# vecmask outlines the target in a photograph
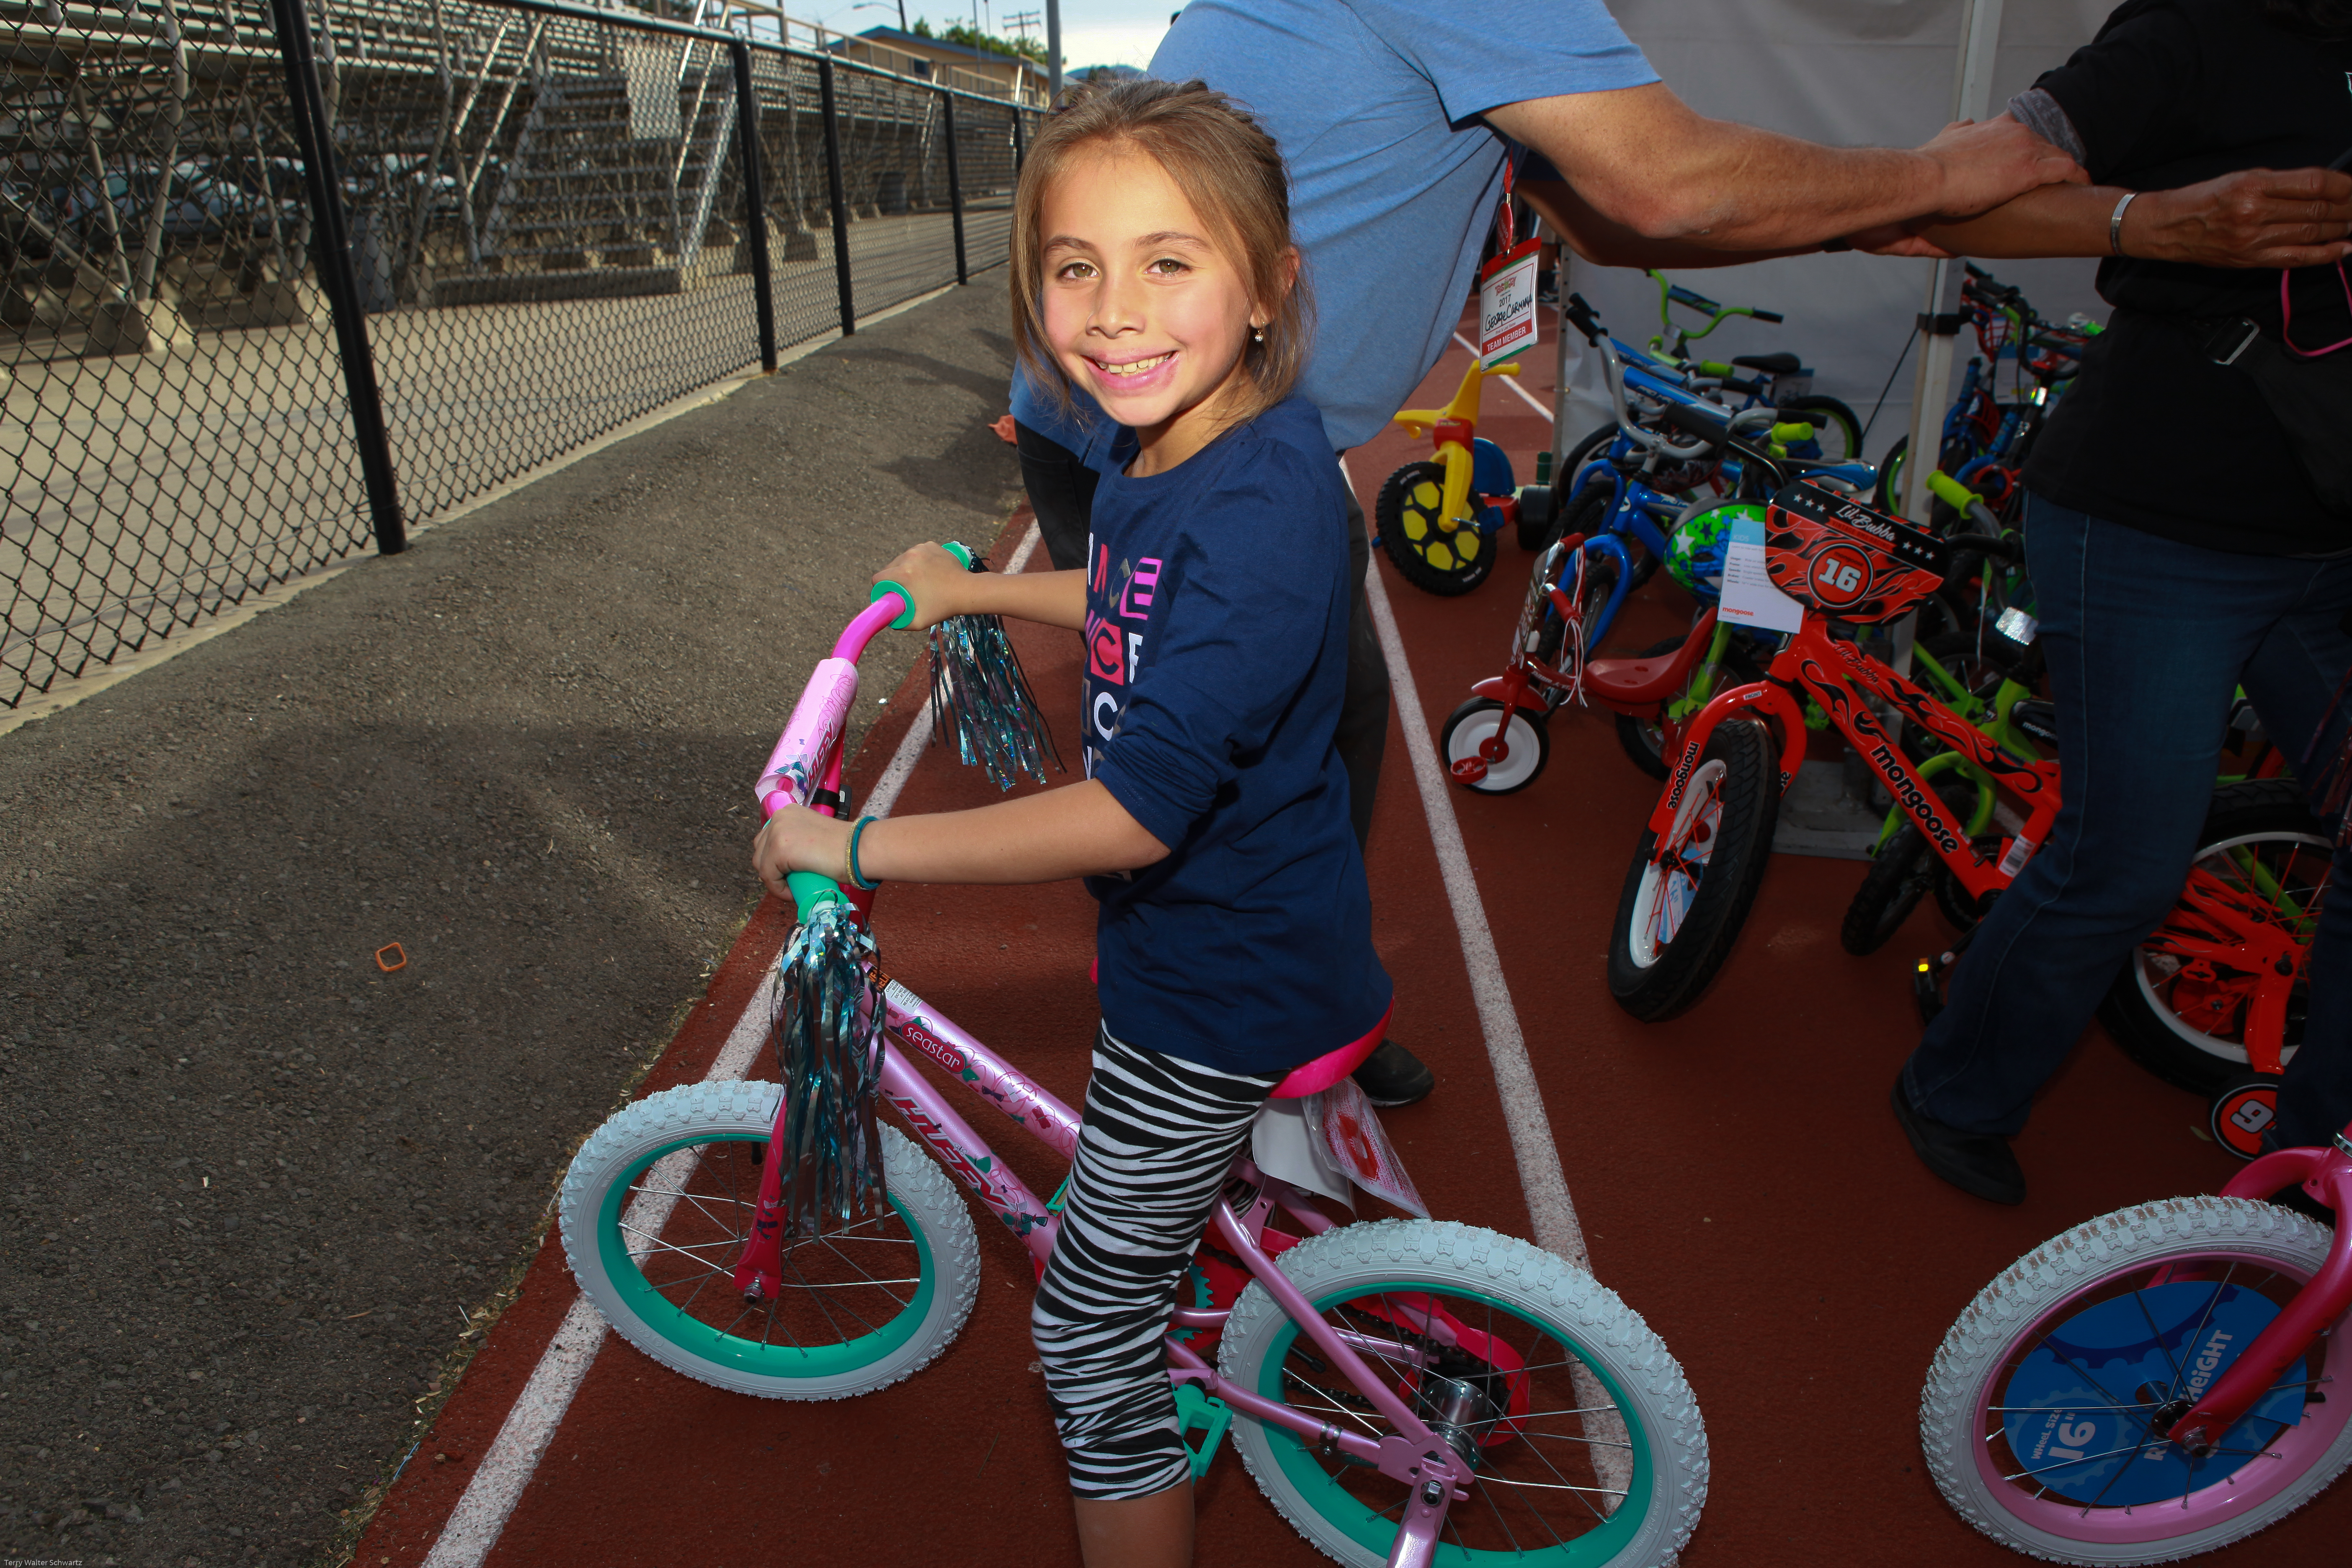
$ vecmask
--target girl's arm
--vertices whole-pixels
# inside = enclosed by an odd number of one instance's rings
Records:
[[[970,572],[937,543],[924,543],[904,552],[876,574],[874,582],[892,581],[906,588],[916,599],[916,627],[925,627],[956,615],[991,614],[1083,631],[1087,614],[1084,571],[1013,574]]]
[[[1088,781],[969,810],[875,820],[858,841],[858,868],[866,880],[992,884],[1026,884],[1142,868],[1163,858],[1170,850],[1139,825],[1101,783]],[[817,872],[848,885],[845,850],[854,823],[800,807],[786,807],[772,816],[755,840],[752,865],[768,890],[789,900],[783,875],[795,869]]]

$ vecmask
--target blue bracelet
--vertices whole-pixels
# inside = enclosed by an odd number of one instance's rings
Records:
[[[854,826],[847,847],[846,866],[852,882],[859,890],[871,890],[880,885],[878,880],[868,881],[863,876],[858,862],[858,844],[866,828],[877,819],[870,816],[860,817]]]

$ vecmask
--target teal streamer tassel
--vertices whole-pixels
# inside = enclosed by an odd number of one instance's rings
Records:
[[[1045,760],[1050,755],[1056,772],[1064,769],[1047,723],[999,617],[990,615],[950,617],[935,626],[930,633],[932,710],[938,737],[951,733],[961,763],[981,765],[1000,790],[1009,790],[1024,771],[1045,783]]]
[[[874,943],[845,902],[820,906],[797,931],[779,961],[780,981],[772,1025],[786,1104],[782,1196],[784,1235],[813,1237],[882,1214],[887,1200],[876,1113],[886,1014],[876,974]]]

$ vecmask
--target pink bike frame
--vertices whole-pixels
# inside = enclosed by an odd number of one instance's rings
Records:
[[[2289,1149],[2262,1155],[2221,1187],[2221,1195],[2262,1199],[2297,1184],[2337,1215],[2334,1243],[2324,1266],[2166,1436],[2193,1453],[2210,1449],[2267,1393],[2280,1373],[2352,1308],[2352,1229],[2346,1223],[2352,1211],[2352,1125],[2335,1138],[2334,1146]]]
[[[1448,1507],[1465,1497],[1475,1472],[1400,1396],[1395,1384],[1365,1363],[1361,1351],[1395,1364],[1426,1361],[1428,1352],[1403,1341],[1335,1330],[1278,1268],[1257,1238],[1277,1207],[1312,1236],[1333,1224],[1286,1184],[1263,1174],[1244,1158],[1235,1173],[1256,1194],[1244,1214],[1222,1198],[1211,1222],[1221,1242],[1240,1258],[1328,1364],[1343,1374],[1394,1430],[1382,1439],[1340,1429],[1230,1382],[1181,1342],[1167,1341],[1171,1381],[1193,1384],[1244,1415],[1283,1427],[1389,1475],[1411,1489],[1390,1563],[1418,1568],[1432,1562]],[[913,1133],[1026,1247],[1040,1275],[1054,1249],[1057,1220],[908,1058],[919,1054],[1069,1161],[1076,1158],[1080,1119],[1069,1107],[895,980],[885,989],[886,1033],[879,1091]],[[898,593],[885,594],[851,622],[811,679],[755,788],[765,816],[787,805],[804,805],[818,789],[838,792],[842,767],[840,736],[857,689],[856,661],[872,637],[908,607]],[[745,1252],[734,1273],[738,1289],[756,1300],[782,1285],[781,1156],[763,1161],[761,1190]],[[1455,1325],[1441,1312],[1415,1311],[1407,1298],[1388,1307],[1421,1337],[1448,1349],[1456,1342]],[[1171,1321],[1176,1329],[1221,1330],[1231,1310],[1177,1309]],[[771,1149],[781,1151],[783,1129],[781,1105]]]

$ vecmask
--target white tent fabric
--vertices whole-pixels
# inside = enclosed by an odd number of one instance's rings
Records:
[[[1671,87],[1698,111],[1833,144],[1916,146],[1942,128],[1954,99],[1959,37],[1968,0],[1609,0],[1613,13]],[[1681,273],[1675,279],[1717,300],[1783,311],[1783,326],[1732,320],[1706,341],[1706,358],[1790,349],[1818,373],[1814,391],[1842,397],[1867,419],[1920,309],[1931,263],[1843,253]],[[2092,37],[2116,0],[2011,0],[2004,5],[1990,94],[1991,112]],[[1638,345],[1657,331],[1657,287],[1638,271],[1598,268],[1580,260],[1570,263],[1568,285],[1591,301],[1615,336]],[[2108,310],[2095,293],[2093,260],[1987,262],[2000,279],[2022,287],[2043,316],[2059,321],[2079,310],[2105,321]],[[1874,458],[1909,428],[1916,344],[1871,429],[1865,450]],[[1599,423],[1606,403],[1589,363],[1570,382],[1580,409],[1562,444]],[[1972,335],[1958,340],[1958,364],[1976,352]]]

